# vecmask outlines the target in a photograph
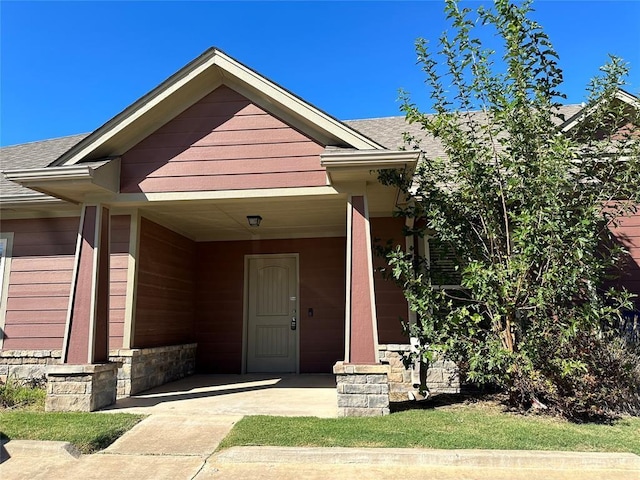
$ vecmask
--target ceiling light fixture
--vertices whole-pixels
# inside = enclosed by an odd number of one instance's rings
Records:
[[[259,227],[262,220],[262,217],[258,215],[247,215],[247,220],[249,224],[249,226],[254,227]]]

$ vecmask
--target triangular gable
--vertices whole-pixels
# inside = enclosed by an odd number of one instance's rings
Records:
[[[325,168],[321,164],[320,156],[325,147],[274,116],[231,88],[222,85],[161,127],[121,156],[121,193],[148,193],[227,190],[326,186],[327,180]]]
[[[381,145],[349,127],[215,48],[211,48],[162,83],[84,139],[54,162],[50,166],[67,166],[87,161],[122,155],[153,132],[222,85],[227,85],[254,103],[321,144],[365,150],[378,150],[385,149]]]

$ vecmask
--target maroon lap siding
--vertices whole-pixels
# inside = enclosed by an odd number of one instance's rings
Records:
[[[75,251],[79,222],[79,217],[65,218],[2,220],[2,232],[14,232],[11,268],[9,279],[9,294],[7,303],[3,349],[9,350],[32,349],[61,349],[64,335],[71,281],[73,272]]]
[[[194,325],[193,321],[195,256],[195,242],[142,217],[140,235],[139,262],[134,341],[134,348],[143,348],[188,343],[194,340]]]
[[[243,300],[244,278],[244,256],[248,254],[299,253],[300,295],[299,329],[300,333],[300,370],[304,373],[320,372],[330,373],[334,363],[344,357],[345,260],[346,243],[344,238],[322,238],[257,241],[197,243],[198,270],[196,316],[198,351],[197,369],[204,372],[229,373],[240,373],[242,357]],[[313,309],[313,315],[309,316],[309,309]]]
[[[113,349],[122,348],[124,324],[127,282],[130,224],[130,216],[127,215],[111,216],[111,233],[110,246],[111,250],[110,267],[110,304],[109,327],[109,348]]]
[[[3,349],[61,349],[63,340],[75,257],[75,252],[79,223],[79,217],[63,218],[3,220],[1,226],[3,232],[13,232],[14,236]],[[129,216],[112,216],[111,252],[110,348],[121,348],[123,331],[129,239]]]
[[[323,147],[260,108],[238,93],[226,86],[221,86],[138,144],[123,155],[121,166],[121,189],[122,193],[145,192],[210,191],[239,189],[318,186],[326,185],[325,169],[321,167],[319,155],[323,151]]]
[[[631,292],[639,296],[635,299],[636,309],[640,310],[640,212],[632,216],[623,218],[617,228],[613,229],[613,233],[617,237],[619,242],[628,250],[629,254],[625,262],[624,269],[618,282],[618,284],[624,287]]]
[[[387,266],[386,260],[374,254],[374,264],[375,270],[374,277],[377,319],[378,323],[378,340],[380,344],[399,343],[408,343],[408,338],[402,333],[401,320],[408,321],[408,307],[402,291],[392,280],[383,278],[380,268]],[[385,245],[388,240],[392,240],[394,246],[399,245],[405,249],[405,238],[402,232],[404,218],[371,218],[372,241],[379,240],[380,245]]]

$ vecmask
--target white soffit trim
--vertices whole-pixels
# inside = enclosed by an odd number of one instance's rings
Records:
[[[77,144],[50,165],[52,166],[71,165],[97,157],[109,155],[121,155],[126,150],[222,84],[226,81],[246,86],[260,97],[288,112],[295,118],[324,132],[327,136],[358,149],[384,149],[384,147],[337,120],[215,48],[211,48],[195,59],[124,110]],[[123,132],[129,128],[134,129],[127,136]],[[115,151],[106,152],[107,148]]]

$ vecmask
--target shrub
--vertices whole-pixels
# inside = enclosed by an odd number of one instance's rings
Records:
[[[9,408],[43,408],[46,395],[45,385],[47,379],[41,378],[22,380],[11,377],[4,382],[0,381],[0,408],[8,409]]]

